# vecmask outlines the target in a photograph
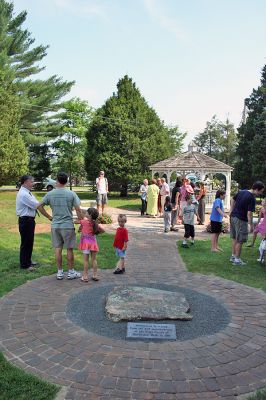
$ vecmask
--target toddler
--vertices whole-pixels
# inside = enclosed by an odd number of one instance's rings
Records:
[[[266,238],[266,200],[264,197],[261,204],[262,206],[259,213],[258,225],[255,228],[253,232],[253,236],[252,243],[246,246],[249,247],[253,247],[255,243],[257,236],[258,233],[260,233],[265,240]]]
[[[187,239],[191,236],[191,245],[194,245],[195,230],[194,227],[194,215],[196,215],[199,221],[199,217],[196,208],[194,204],[192,204],[192,199],[191,195],[188,194],[185,199],[186,200],[186,204],[183,208],[181,212],[182,212],[184,226],[185,230],[184,239],[182,245],[182,247],[187,248],[189,247],[187,243]]]
[[[125,227],[126,221],[127,223],[127,218],[125,214],[119,214],[118,218],[118,222],[119,226],[116,231],[116,233],[113,245],[115,248],[116,254],[119,258],[115,271],[112,273],[117,274],[121,274],[125,273],[125,259],[127,247],[128,239],[128,231]]]
[[[99,233],[103,233],[104,229],[98,224],[97,220],[99,213],[97,209],[93,208],[89,208],[86,212],[84,218],[80,220],[75,221],[76,224],[80,224],[81,234],[80,242],[79,246],[79,250],[82,250],[84,258],[84,270],[81,279],[82,282],[88,282],[89,256],[90,254],[91,256],[92,269],[93,273],[92,280],[96,281],[100,280],[97,274],[97,263],[96,256],[99,250],[98,243],[97,245],[96,235]]]

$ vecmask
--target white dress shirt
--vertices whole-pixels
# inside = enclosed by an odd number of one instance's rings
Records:
[[[20,189],[18,192],[16,199],[16,212],[17,216],[22,217],[26,216],[31,217],[35,217],[36,213],[37,206],[39,202],[35,197],[28,189],[23,186],[22,185]]]

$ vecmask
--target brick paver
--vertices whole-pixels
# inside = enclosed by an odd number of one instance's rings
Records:
[[[129,227],[131,231],[126,275],[113,275],[111,270],[101,271],[101,279],[98,283],[90,282],[87,286],[77,281],[57,281],[54,276],[43,277],[25,284],[15,289],[0,300],[0,349],[11,362],[28,371],[67,388],[65,399],[142,399],[161,400],[165,399],[198,400],[236,399],[240,395],[251,392],[266,385],[266,294],[262,291],[216,277],[194,274],[187,272],[177,252],[176,243],[176,234],[162,234],[161,221],[152,222],[152,230],[147,226],[140,230],[134,229],[134,214],[131,213],[131,223]],[[81,329],[66,318],[65,307],[71,295],[98,285],[109,285],[111,281],[116,284],[161,283],[185,287],[212,296],[227,308],[231,316],[231,321],[225,329],[212,335],[202,336],[192,340],[156,343],[115,340]]]

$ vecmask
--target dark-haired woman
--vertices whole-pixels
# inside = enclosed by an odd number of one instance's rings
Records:
[[[200,225],[204,225],[205,221],[205,202],[206,190],[205,186],[203,182],[200,182],[199,186],[200,188],[199,193],[196,198],[198,201],[199,202],[198,207],[198,213],[200,220],[198,224]]]

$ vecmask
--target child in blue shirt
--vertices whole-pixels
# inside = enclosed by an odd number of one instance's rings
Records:
[[[222,222],[224,215],[225,217],[224,210],[224,206],[223,201],[225,198],[226,191],[222,190],[218,190],[216,193],[215,201],[213,203],[212,212],[210,217],[211,225],[211,251],[213,252],[217,252],[222,251],[222,249],[218,247],[218,242],[219,236],[222,231]]]

